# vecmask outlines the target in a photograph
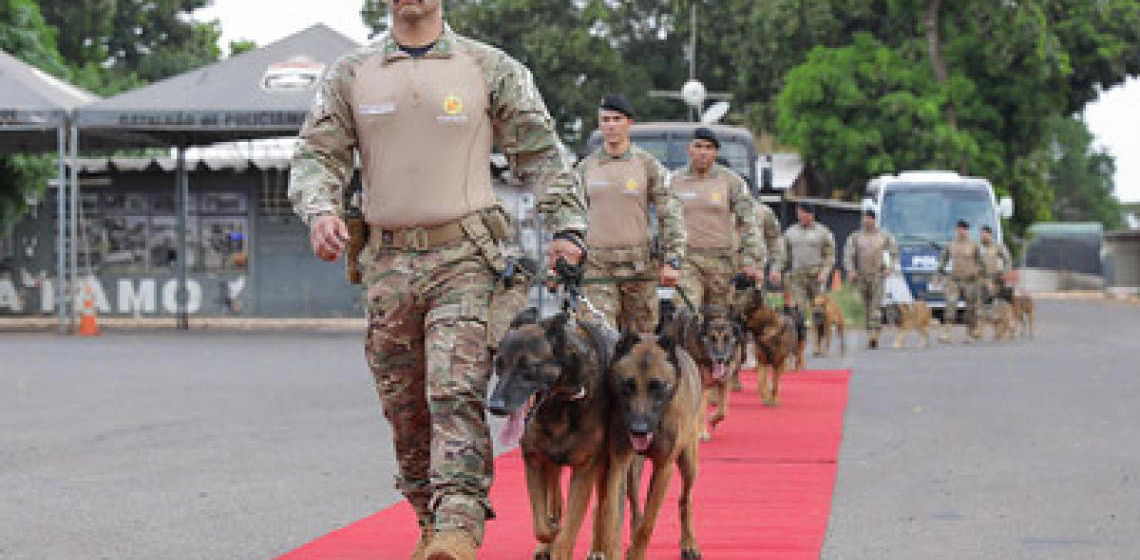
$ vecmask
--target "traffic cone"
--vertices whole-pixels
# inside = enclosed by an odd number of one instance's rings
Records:
[[[93,295],[90,286],[86,286],[84,292],[83,309],[81,313],[77,335],[81,336],[99,336],[101,333],[97,321]]]
[[[840,270],[837,268],[833,270],[831,291],[839,291],[842,285]]]

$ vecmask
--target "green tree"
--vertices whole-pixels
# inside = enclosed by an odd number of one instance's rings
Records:
[[[57,77],[67,77],[68,69],[56,47],[56,31],[46,24],[37,4],[30,0],[0,0],[0,49],[13,56]],[[6,155],[0,155],[0,236],[4,235],[15,222],[27,210],[27,201],[38,198],[46,185],[47,178],[54,172],[52,158],[38,155]]]
[[[1114,158],[1104,150],[1093,145],[1094,137],[1083,121],[1075,118],[1058,118],[1053,121],[1053,153],[1054,159],[1049,178],[1055,193],[1052,210],[1055,218],[1064,221],[1094,221],[1102,223],[1106,230],[1118,229],[1123,224],[1120,202],[1115,198],[1113,178],[1115,171]]]
[[[60,30],[67,30],[59,38],[59,52],[75,70],[74,79],[80,85],[104,95],[117,93],[136,86],[181,73],[217,60],[222,55],[218,44],[220,25],[217,21],[197,22],[187,17],[196,9],[207,6],[211,0],[40,0],[39,4],[48,23]]]
[[[258,47],[255,41],[242,39],[242,40],[229,41],[229,56],[231,57],[257,49]]]

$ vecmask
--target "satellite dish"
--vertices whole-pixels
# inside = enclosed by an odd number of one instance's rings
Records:
[[[692,107],[699,109],[702,107],[707,95],[707,91],[703,83],[695,79],[691,79],[684,84],[681,90],[681,97],[684,102]]]
[[[701,122],[705,124],[714,124],[721,120],[727,113],[730,107],[730,103],[726,101],[718,101],[709,107],[701,116]]]

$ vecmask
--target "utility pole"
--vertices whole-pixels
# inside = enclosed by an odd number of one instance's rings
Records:
[[[711,99],[727,101],[732,99],[732,93],[708,92],[704,84],[696,78],[698,23],[697,5],[700,0],[690,0],[690,36],[688,48],[689,68],[689,75],[688,79],[679,91],[650,90],[648,96],[681,100],[687,104],[690,122],[696,122],[702,119],[705,101]]]

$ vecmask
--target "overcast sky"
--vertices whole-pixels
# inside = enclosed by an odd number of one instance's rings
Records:
[[[269,3],[246,0],[213,0],[213,6],[196,12],[195,17],[201,20],[220,19],[223,33],[222,48],[226,50],[231,40],[250,39],[263,46],[318,22],[322,22],[359,42],[366,42],[368,31],[359,14],[362,0],[277,0],[268,8]],[[1086,120],[1100,142],[1115,156],[1117,166],[1116,185],[1118,197],[1126,201],[1140,201],[1140,79],[1133,79],[1125,85],[1104,93],[1100,99],[1086,109]]]

